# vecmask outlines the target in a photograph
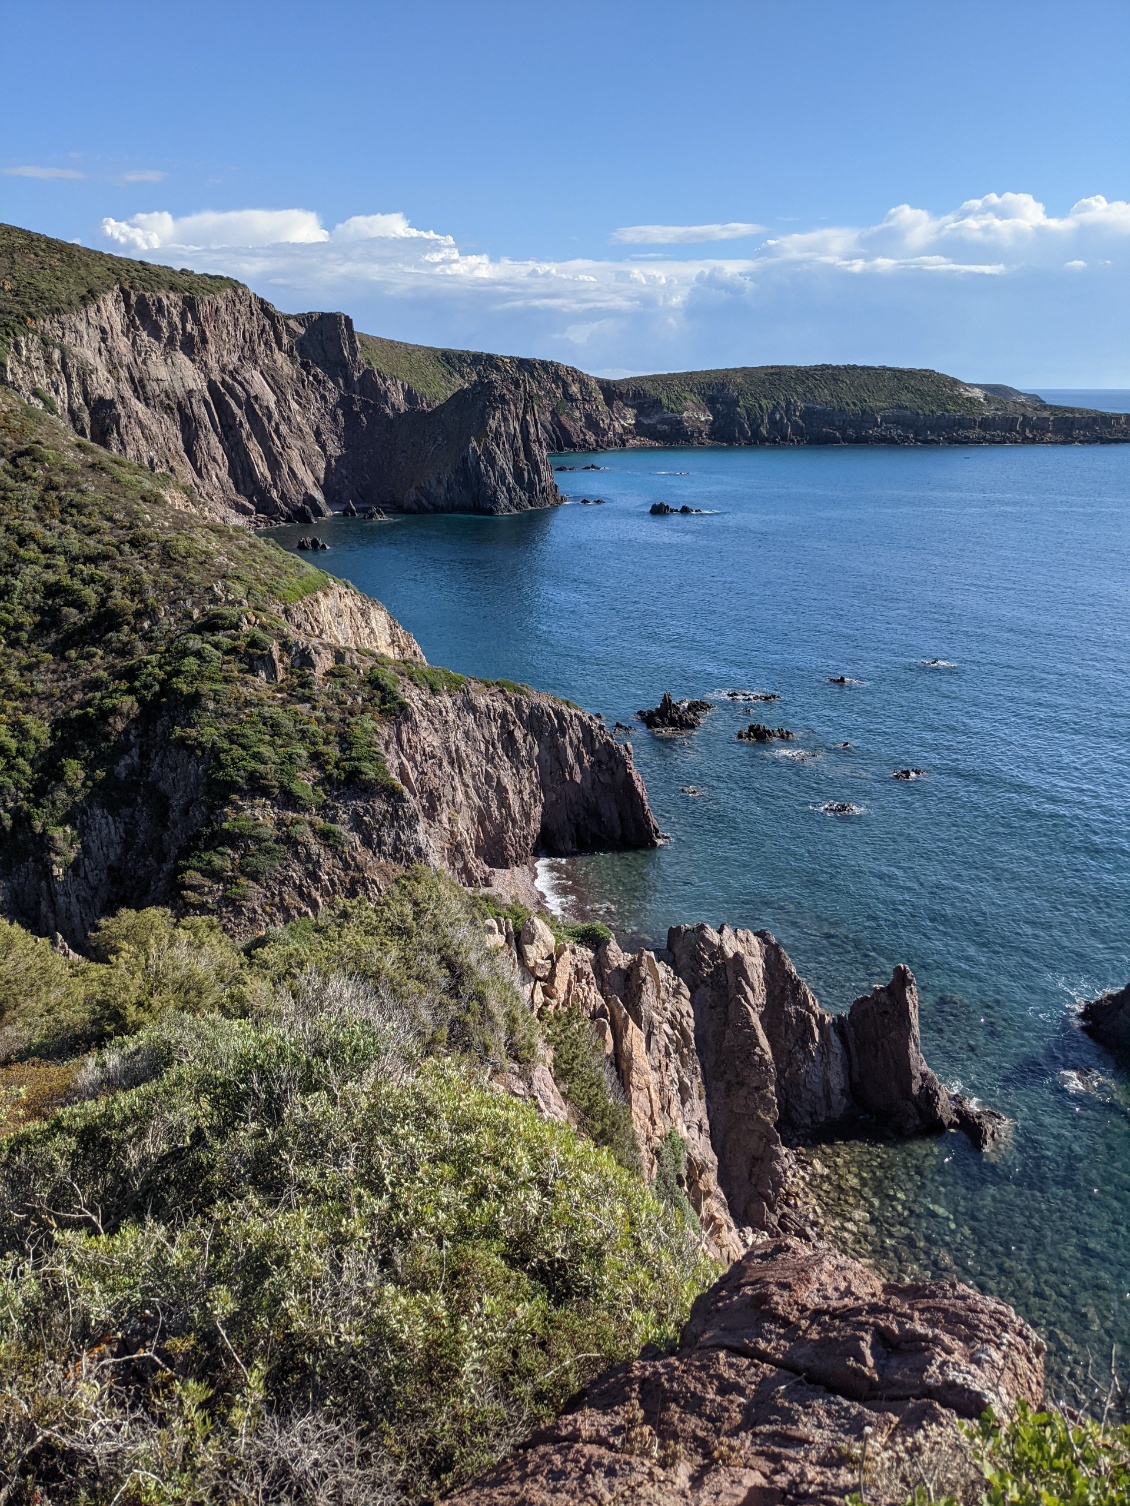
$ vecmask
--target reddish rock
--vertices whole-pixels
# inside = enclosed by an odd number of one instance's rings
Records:
[[[975,1418],[988,1406],[1004,1411],[1021,1399],[1037,1407],[1043,1396],[1043,1344],[1007,1305],[954,1283],[890,1285],[847,1257],[793,1239],[758,1244],[696,1303],[677,1352],[616,1366],[588,1386],[570,1411],[536,1435],[523,1449],[454,1498],[459,1506],[569,1506],[613,1502],[628,1506],[839,1506],[863,1477],[870,1506],[905,1500],[913,1477],[899,1463],[952,1447],[954,1421]]]

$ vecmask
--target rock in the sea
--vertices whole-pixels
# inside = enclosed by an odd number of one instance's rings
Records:
[[[1095,999],[1086,1002],[1081,1006],[1079,1018],[1083,1027],[1095,1040],[1111,1049],[1130,1052],[1130,984],[1116,992],[1109,992]]]
[[[739,703],[746,703],[773,702],[781,699],[780,694],[768,691],[760,690],[747,691],[732,689],[724,692],[726,699]]]
[[[842,674],[840,675],[827,677],[827,683],[845,687],[850,686],[857,686],[862,682]]]
[[[835,816],[853,816],[863,813],[863,808],[849,802],[835,801],[824,802],[821,807],[822,813]]]
[[[697,699],[674,700],[669,692],[665,692],[658,706],[651,709],[640,709],[637,714],[647,727],[654,731],[669,732],[683,732],[697,730],[706,715],[714,708],[709,701]]]
[[[955,1421],[974,1421],[988,1408],[1005,1414],[1020,1401],[1037,1408],[1043,1400],[1043,1342],[1007,1305],[953,1282],[895,1285],[828,1248],[785,1238],[757,1244],[696,1302],[674,1354],[649,1354],[609,1369],[584,1389],[570,1410],[540,1431],[510,1458],[454,1497],[455,1506],[733,1506],[839,1506],[863,1482],[868,1506],[901,1506],[923,1475],[960,1452],[955,1448]]]
[[[328,550],[329,545],[318,537],[314,535],[301,537],[297,542],[295,548],[299,551],[321,551]]]
[[[649,509],[650,514],[658,516],[693,515],[704,515],[704,509],[693,508],[685,504],[677,508],[663,502],[655,502]]]
[[[1011,1123],[1003,1116],[945,1088],[926,1063],[921,1051],[918,993],[911,969],[901,964],[894,969],[890,983],[854,1000],[843,1026],[851,1067],[851,1093],[860,1107],[884,1121],[900,1134],[911,1135],[960,1128],[982,1151],[998,1143],[1007,1133]]]
[[[738,739],[757,743],[765,743],[775,740],[795,740],[796,733],[783,727],[772,728],[765,724],[755,722],[736,734]]]
[[[909,782],[917,780],[925,777],[926,771],[918,767],[908,767],[894,771],[892,777],[897,780]]]

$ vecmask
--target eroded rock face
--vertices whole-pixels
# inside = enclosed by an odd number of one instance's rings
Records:
[[[834,1016],[822,1008],[772,933],[702,925],[671,928],[666,949],[626,955],[613,939],[593,956],[577,945],[555,945],[549,928],[534,917],[518,938],[498,936],[498,946],[509,946],[516,979],[534,1013],[573,1007],[592,1021],[616,1070],[644,1156],[645,1175],[654,1178],[656,1149],[671,1130],[687,1145],[687,1193],[701,1221],[707,1248],[720,1259],[733,1259],[755,1234],[807,1228],[793,1198],[795,1162],[789,1148],[868,1116],[904,1135],[963,1129],[980,1149],[989,1149],[1009,1128],[1005,1118],[945,1089],[920,1052],[918,998],[913,976],[904,966],[896,969],[891,983],[857,1000],[847,1015]]]
[[[363,365],[351,320],[339,313],[287,317],[242,286],[209,295],[138,292],[120,285],[77,311],[44,319],[7,354],[1,378],[30,402],[44,392],[79,435],[191,486],[210,510],[220,517],[311,521],[334,510],[464,511],[502,513],[559,503],[536,406],[526,383],[488,379],[466,386],[432,411],[402,384]]]
[[[901,1506],[917,1477],[909,1467],[952,1445],[954,1421],[976,1419],[987,1406],[1003,1412],[1022,1399],[1035,1408],[1043,1397],[1043,1343],[1009,1307],[955,1282],[893,1285],[829,1248],[787,1239],[759,1242],[696,1302],[675,1354],[618,1365],[589,1385],[576,1404],[504,1463],[454,1498],[462,1506],[560,1506],[614,1501],[624,1506],[838,1506],[863,1478],[871,1506]]]
[[[461,690],[439,694],[405,683],[406,712],[382,729],[381,738],[390,771],[412,797],[427,836],[426,860],[470,885],[507,887],[505,872],[528,864],[535,854],[560,855],[598,850],[656,846],[660,836],[629,748],[618,744],[597,718],[538,692],[520,694],[471,680]]]

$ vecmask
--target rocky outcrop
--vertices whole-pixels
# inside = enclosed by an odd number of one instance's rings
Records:
[[[659,732],[687,732],[697,730],[705,717],[713,708],[710,702],[702,699],[686,699],[675,701],[669,692],[664,692],[658,707],[638,710],[637,716],[649,729]]]
[[[535,855],[559,855],[597,850],[656,846],[660,836],[629,748],[616,742],[598,719],[553,697],[532,691],[516,692],[470,680],[459,690],[440,694],[408,683],[403,687],[408,706],[381,734],[389,771],[406,790],[419,814],[426,847],[420,857],[471,885],[510,887],[508,871],[525,867]]]
[[[123,726],[106,776],[95,783],[77,814],[70,851],[56,855],[37,842],[5,870],[2,908],[36,930],[80,947],[94,922],[118,908],[170,903],[177,910],[203,904],[236,934],[247,935],[350,897],[376,896],[404,868],[419,862],[447,871],[464,883],[533,896],[533,858],[611,848],[655,846],[660,837],[629,749],[617,744],[597,718],[547,695],[387,668],[387,658],[424,666],[416,641],[380,606],[343,583],[330,581],[324,589],[278,609],[290,629],[249,660],[248,673],[285,694],[290,676],[368,672],[375,662],[397,688],[391,711],[373,726],[390,775],[381,781],[335,783],[320,800],[317,825],[296,819],[289,806],[248,792],[223,809],[274,842],[272,866],[249,884],[208,886],[188,861],[200,836],[218,816],[217,792],[210,786],[211,754],[184,745],[174,715],[135,715]],[[329,845],[318,836],[318,827],[333,834]]]
[[[567,1411],[496,1468],[455,1497],[456,1506],[567,1506],[613,1502],[628,1506],[836,1506],[859,1487],[871,1506],[901,1506],[922,1478],[940,1474],[940,1489],[968,1483],[954,1423],[977,1419],[987,1407],[1006,1414],[1020,1401],[1037,1408],[1043,1399],[1043,1343],[1008,1306],[953,1282],[893,1285],[832,1250],[787,1239],[757,1244],[697,1301],[674,1354],[649,1354],[610,1369],[587,1387]]]
[[[719,1258],[730,1260],[756,1234],[806,1227],[797,1206],[794,1158],[789,1148],[828,1133],[848,1133],[864,1117],[903,1135],[962,1129],[984,1150],[997,1141],[1008,1126],[1003,1117],[947,1090],[927,1066],[920,1049],[917,994],[910,970],[898,967],[890,984],[858,999],[845,1016],[823,1010],[773,935],[704,925],[671,928],[666,949],[626,955],[613,939],[593,954],[573,943],[556,943],[549,929],[534,916],[519,936],[492,922],[496,945],[509,948],[516,979],[534,1014],[574,1008],[593,1022],[630,1109],[649,1181],[655,1174],[655,1150],[673,1130],[687,1148],[686,1192],[702,1224],[706,1247]]]
[[[1110,992],[1082,1004],[1079,1016],[1083,1028],[1099,1043],[1111,1049],[1130,1053],[1130,984],[1118,991]]]
[[[76,310],[42,319],[11,343],[0,376],[27,401],[52,405],[82,437],[191,486],[210,510],[221,517],[311,521],[335,508],[506,513],[560,502],[529,390],[521,384],[471,383],[429,413],[406,388],[363,365],[351,321],[343,315],[285,316],[242,286],[208,295],[133,290],[124,282]]]
[[[330,579],[323,588],[281,608],[279,613],[296,633],[334,647],[372,650],[396,659],[425,664],[425,658],[415,639],[380,602],[363,594],[344,582]]]

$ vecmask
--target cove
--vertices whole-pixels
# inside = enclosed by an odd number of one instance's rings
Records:
[[[958,1276],[1009,1300],[1050,1339],[1052,1388],[1066,1394],[1130,1341],[1130,1104],[1124,1072],[1073,1026],[1073,1000],[1130,981],[1130,504],[1130,449],[1015,448],[643,450],[558,458],[557,465],[604,467],[556,474],[569,506],[507,518],[437,517],[320,521],[314,530],[332,546],[317,562],[383,601],[416,637],[433,664],[538,685],[637,729],[630,740],[668,844],[656,852],[596,856],[556,866],[553,879],[574,910],[609,920],[623,940],[662,941],[668,925],[704,919],[773,930],[828,1008],[841,1008],[904,960],[919,978],[926,1056],[942,1075],[1017,1119],[1013,1146],[1000,1159],[981,1159],[954,1136],[896,1145],[878,1141],[818,1154],[846,1244],[889,1269]],[[713,698],[716,708],[688,738],[658,739],[634,719],[665,692]],[[795,740],[753,746],[735,735],[753,719],[793,729]],[[728,689],[775,691],[780,701],[738,706],[718,695]],[[700,516],[650,516],[655,501],[704,509]],[[272,531],[286,545],[310,529],[302,525]],[[830,803],[856,806],[858,816],[825,815]],[[913,782],[891,777],[907,766],[926,771]]]

